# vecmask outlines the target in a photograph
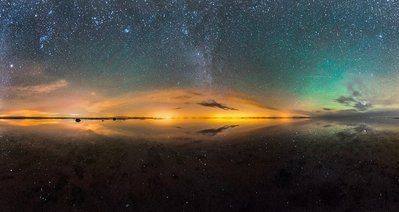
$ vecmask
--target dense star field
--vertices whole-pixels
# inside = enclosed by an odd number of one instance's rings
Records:
[[[366,112],[375,113],[395,111],[399,103],[393,96],[399,95],[397,87],[399,66],[399,3],[394,0],[375,0],[359,1],[337,0],[313,1],[309,0],[295,1],[269,0],[250,1],[206,0],[197,1],[177,0],[158,1],[154,0],[129,1],[119,0],[62,1],[44,0],[0,0],[0,97],[2,114],[41,115],[100,114],[101,110],[83,110],[107,98],[124,98],[133,92],[154,91],[166,89],[204,89],[208,92],[224,93],[237,92],[265,104],[298,114],[307,115]],[[69,108],[61,111],[56,109],[50,103],[61,99],[70,98]]]
[[[399,211],[399,9],[399,0],[0,0],[0,211],[305,211]]]

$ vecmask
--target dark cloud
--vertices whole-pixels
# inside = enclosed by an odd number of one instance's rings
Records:
[[[348,106],[354,108],[352,109],[359,112],[363,112],[368,110],[372,108],[374,106],[364,99],[365,98],[360,91],[356,90],[353,85],[348,85],[348,90],[351,91],[351,95],[347,96],[341,96],[335,100],[337,102],[345,106]]]
[[[333,111],[335,109],[329,108],[323,108],[324,111]]]
[[[238,110],[238,109],[226,106],[226,105],[219,103],[214,100],[208,100],[198,103],[199,105],[207,107],[214,107],[219,108],[225,110]]]
[[[341,96],[335,100],[337,101],[335,102],[341,103],[339,104],[344,104],[344,105],[348,106],[353,103],[357,101],[352,97]]]
[[[352,93],[352,97],[353,96],[357,97],[362,95],[361,94],[359,91],[353,91]]]
[[[337,97],[336,102],[337,102],[346,106],[348,106],[352,107],[357,111],[366,111],[372,108],[372,104],[368,103],[367,101],[356,98],[355,98],[352,96],[342,96],[338,98]]]
[[[357,102],[353,107],[357,109],[359,111],[365,111],[373,107],[372,106],[371,104],[368,104],[364,102]]]

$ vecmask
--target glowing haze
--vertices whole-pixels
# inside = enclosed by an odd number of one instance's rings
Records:
[[[92,93],[87,95],[83,92],[75,95],[71,94],[67,95],[54,93],[53,96],[31,97],[24,97],[20,99],[11,100],[14,106],[3,105],[2,116],[70,116],[92,117],[139,116],[162,118],[190,118],[219,117],[285,117],[298,116],[302,114],[292,112],[286,108],[275,108],[257,100],[245,96],[244,94],[235,92],[214,92],[210,90],[200,89],[166,89],[150,91],[128,93],[115,97],[104,97],[98,94]],[[42,90],[47,92],[47,89],[38,88],[35,90]],[[47,85],[43,87],[55,87]]]

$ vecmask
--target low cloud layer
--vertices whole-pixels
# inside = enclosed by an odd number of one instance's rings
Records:
[[[68,82],[65,80],[61,79],[61,80],[54,81],[49,83],[45,83],[33,85],[22,85],[12,86],[7,89],[4,89],[0,90],[1,93],[3,93],[3,96],[20,97],[28,97],[33,95],[44,94],[48,94],[69,86]]]
[[[57,90],[68,86],[68,82],[65,80],[57,80],[57,81],[45,84],[36,85],[32,86],[23,86],[15,87],[14,90],[18,92],[36,93],[40,93],[44,94],[52,92]]]
[[[399,100],[397,97],[399,94],[399,90],[396,85],[399,83],[399,79],[393,77],[389,79],[373,76],[375,77],[366,77],[352,76],[346,85],[347,94],[338,96],[332,100],[340,106],[338,107],[334,106],[324,107],[321,110],[311,113],[312,116],[331,117],[376,117],[380,116],[387,117],[399,117]]]
[[[345,106],[351,107],[354,109],[358,111],[366,111],[372,108],[372,104],[365,100],[363,100],[352,94],[352,96],[341,96],[335,100],[337,102]]]
[[[367,111],[373,108],[373,104],[371,103],[373,98],[369,95],[365,95],[365,93],[370,93],[367,88],[363,80],[359,79],[357,79],[347,85],[347,88],[350,93],[350,95],[343,95],[334,100],[336,101],[336,102],[343,105],[347,107],[349,107],[357,111],[362,112]]]
[[[223,116],[244,117],[267,116],[291,116],[302,115],[299,113],[292,113],[284,110],[278,111],[270,109],[270,107],[254,99],[247,99],[243,93],[232,92],[220,94],[220,92],[213,92],[206,90],[197,89],[194,91],[187,89],[179,89],[157,90],[138,92],[133,92],[118,96],[106,96],[95,90],[85,90],[83,89],[78,92],[74,89],[68,89],[68,82],[61,80],[50,83],[27,86],[14,86],[11,92],[18,92],[18,96],[14,93],[12,98],[0,108],[0,114],[27,115],[31,115],[32,113],[23,111],[30,110],[42,112],[49,112],[64,115],[78,114],[82,116],[138,116],[161,117],[198,117]],[[48,93],[52,95],[38,95]],[[223,103],[218,101],[223,99]]]

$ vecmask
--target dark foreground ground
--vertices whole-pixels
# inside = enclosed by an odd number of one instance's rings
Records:
[[[259,128],[246,134],[241,133],[231,138],[210,134],[203,136],[217,136],[211,141],[204,141],[197,139],[175,138],[186,142],[174,142],[150,141],[143,138],[132,138],[98,135],[88,132],[75,137],[67,132],[63,135],[39,134],[35,132],[26,132],[19,127],[3,130],[0,135],[0,199],[1,211],[214,211],[399,211],[399,135],[394,128],[387,128],[376,129],[366,124],[344,124],[316,122],[304,124]],[[224,127],[232,131],[234,127]]]

